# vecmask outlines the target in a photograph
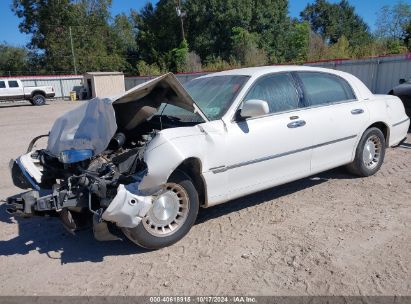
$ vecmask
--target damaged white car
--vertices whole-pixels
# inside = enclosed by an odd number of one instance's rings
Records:
[[[108,230],[107,223],[115,223],[130,240],[145,248],[160,248],[175,243],[187,233],[195,222],[199,207],[207,207],[346,164],[352,173],[366,177],[377,172],[382,164],[386,147],[395,146],[405,139],[410,122],[399,99],[394,96],[374,95],[353,75],[333,70],[296,66],[280,66],[241,69],[206,75],[193,80],[182,86],[172,74],[167,74],[140,85],[115,98],[91,100],[57,119],[50,132],[46,149],[31,151],[36,138],[29,144],[29,151],[12,162],[12,174],[15,185],[31,191],[8,198],[9,212],[25,216],[51,214],[58,214],[66,228],[73,231],[92,223],[95,236],[100,240],[118,239]]]

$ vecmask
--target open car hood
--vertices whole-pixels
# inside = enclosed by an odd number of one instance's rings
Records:
[[[47,150],[54,156],[59,157],[63,151],[72,150],[91,150],[93,155],[97,155],[103,152],[107,147],[118,128],[118,123],[127,128],[130,122],[123,122],[123,117],[134,119],[134,127],[144,120],[148,118],[153,114],[153,109],[158,108],[158,103],[165,102],[185,109],[201,116],[204,121],[208,121],[208,119],[196,104],[177,79],[172,73],[168,73],[137,86],[114,98],[95,98],[64,114],[56,120],[49,134]]]
[[[159,89],[164,91],[165,97],[167,99],[168,103],[185,109],[194,113],[198,114],[202,117],[204,121],[208,121],[208,119],[195,102],[187,92],[178,80],[173,73],[168,73],[163,75],[141,84],[127,91],[123,94],[114,98],[114,104],[121,104],[131,102],[135,102],[145,97],[154,91]]]

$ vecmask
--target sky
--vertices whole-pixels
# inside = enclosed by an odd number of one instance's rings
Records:
[[[18,26],[19,24],[19,19],[13,13],[10,8],[12,0],[0,0],[0,43],[6,42],[7,43],[16,46],[24,46],[29,42],[30,36],[19,32]],[[387,5],[392,5],[396,0],[348,0],[356,9],[356,11],[368,24],[372,31],[375,27],[375,22],[377,18],[377,13],[382,6]],[[123,12],[128,14],[131,9],[140,10],[149,0],[113,0],[111,11],[113,15],[115,15]],[[289,0],[289,12],[292,17],[298,17],[300,12],[304,9],[307,4],[315,1],[313,0]],[[328,0],[331,2],[339,2],[339,0]],[[156,0],[150,0],[151,2],[156,3]],[[411,1],[411,0],[406,0],[405,2]]]

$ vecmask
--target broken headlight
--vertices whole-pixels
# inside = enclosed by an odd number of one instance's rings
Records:
[[[61,152],[59,160],[63,163],[69,164],[78,162],[91,158],[93,155],[93,151],[90,149],[85,149],[81,150],[66,150]]]

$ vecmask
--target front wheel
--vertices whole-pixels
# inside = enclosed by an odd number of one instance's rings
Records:
[[[383,134],[380,129],[372,127],[366,130],[362,136],[360,141],[357,147],[354,161],[346,167],[352,173],[359,176],[364,177],[370,176],[376,173],[380,168],[384,160],[385,152],[385,138]]]
[[[149,249],[157,249],[172,245],[184,237],[189,231],[193,225],[196,219],[199,207],[199,203],[198,194],[190,178],[182,172],[175,172],[170,178],[167,184],[165,184],[163,193],[156,198],[153,202],[153,206],[137,227],[131,228],[122,228],[123,233],[133,242],[142,247]]]

